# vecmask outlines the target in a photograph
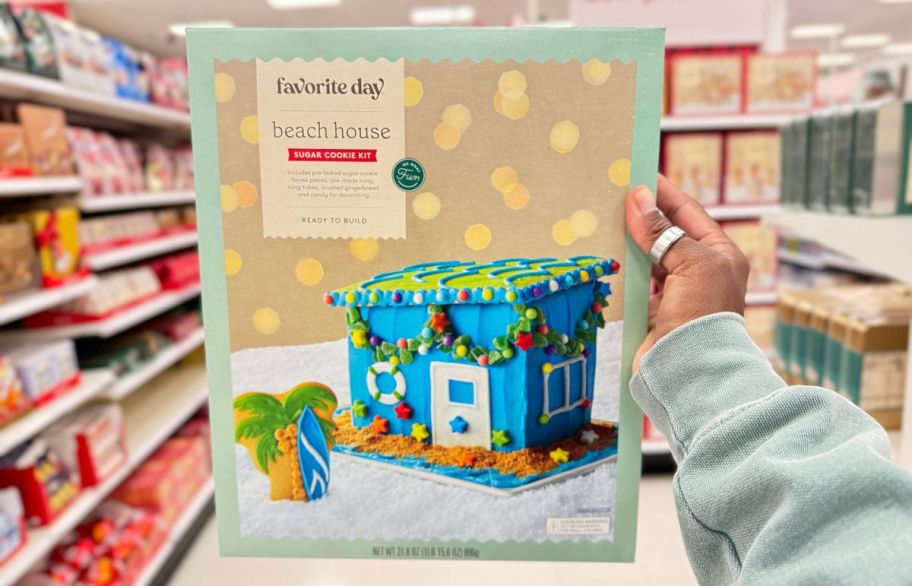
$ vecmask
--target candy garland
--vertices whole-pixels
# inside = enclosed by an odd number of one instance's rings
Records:
[[[514,303],[513,308],[517,315],[516,321],[507,325],[505,334],[494,338],[490,347],[477,344],[467,335],[460,335],[454,331],[443,306],[433,304],[427,305],[428,317],[418,335],[410,338],[401,338],[392,343],[370,333],[369,324],[362,317],[358,308],[351,306],[346,308],[346,321],[351,341],[355,348],[372,350],[374,362],[388,362],[394,367],[409,365],[414,359],[415,354],[425,355],[435,348],[449,355],[454,359],[474,362],[481,366],[493,366],[511,360],[518,350],[527,351],[532,348],[543,348],[546,354],[572,358],[582,355],[588,357],[589,352],[584,345],[596,341],[596,329],[604,327],[605,321],[600,312],[608,305],[605,296],[609,291],[607,284],[600,283],[595,289],[593,302],[587,309],[584,315],[576,324],[572,336],[558,332],[548,326],[546,317],[542,309]]]

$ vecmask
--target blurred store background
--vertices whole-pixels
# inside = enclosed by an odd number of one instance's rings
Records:
[[[505,564],[471,565],[219,559],[216,551],[202,341],[184,37],[186,27],[667,26],[661,169],[702,202],[749,257],[752,267],[746,314],[751,334],[788,382],[826,385],[860,405],[891,431],[895,457],[912,466],[912,368],[908,356],[912,310],[912,149],[912,0],[494,0],[469,2],[346,0],[74,0],[0,3],[0,488],[0,585],[131,584],[259,584],[279,580],[294,584],[440,584],[489,583]],[[605,579],[638,584],[693,583],[679,535],[671,494],[672,463],[665,440],[646,421],[638,562],[629,566],[531,565],[524,583]],[[512,567],[503,584],[523,574]]]

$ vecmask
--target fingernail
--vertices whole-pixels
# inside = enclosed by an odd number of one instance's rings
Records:
[[[644,186],[640,186],[635,189],[633,196],[637,207],[641,214],[646,214],[656,209],[655,203],[650,190]]]

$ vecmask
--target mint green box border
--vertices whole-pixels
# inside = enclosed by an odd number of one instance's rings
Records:
[[[632,151],[631,185],[643,184],[655,189],[660,133],[660,104],[663,73],[664,29],[614,29],[425,28],[412,29],[190,29],[187,34],[193,142],[199,222],[199,246],[203,284],[202,294],[216,486],[216,503],[220,551],[227,556],[341,558],[371,558],[372,546],[461,546],[478,548],[483,560],[632,561],[635,554],[642,415],[627,389],[634,352],[646,334],[650,264],[628,236],[627,242],[619,449],[616,490],[614,541],[597,543],[461,542],[401,540],[291,539],[242,537],[240,533],[231,391],[228,313],[220,203],[220,181],[214,93],[214,61],[263,59],[322,58],[368,59],[495,60],[620,60],[637,62],[635,121]]]

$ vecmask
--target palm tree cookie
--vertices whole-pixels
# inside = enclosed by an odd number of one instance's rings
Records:
[[[306,478],[313,473],[308,469],[302,470],[312,459],[306,452],[312,451],[314,444],[318,444],[317,449],[324,448],[322,468],[325,472],[323,488],[318,494],[323,496],[328,478],[328,450],[334,444],[333,433],[335,427],[332,416],[338,402],[331,389],[321,383],[307,382],[298,385],[281,394],[250,392],[238,396],[234,401],[235,440],[246,448],[251,459],[259,471],[270,479],[270,500],[286,500],[307,501],[309,492],[304,484]],[[299,434],[299,423],[306,420],[318,422],[314,429],[322,430],[322,438],[305,429]],[[301,454],[302,447],[306,454]]]

